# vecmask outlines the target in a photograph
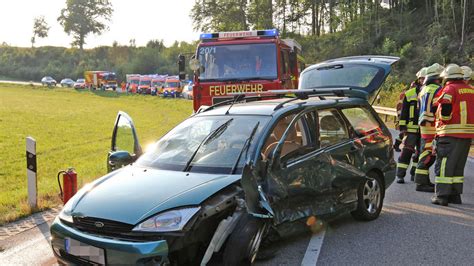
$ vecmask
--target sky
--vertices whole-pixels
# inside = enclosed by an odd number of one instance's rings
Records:
[[[111,45],[115,40],[120,44],[128,45],[130,39],[136,39],[136,46],[143,46],[151,39],[163,40],[166,46],[170,46],[175,41],[191,41],[199,39],[199,33],[193,31],[192,21],[189,15],[195,0],[111,0],[114,10],[111,20],[108,24],[110,30],[100,35],[87,35],[85,48],[90,48],[102,45]],[[66,0],[1,0],[0,5],[1,12],[0,19],[0,43],[5,42],[12,46],[30,47],[33,28],[33,19],[38,16],[43,15],[50,27],[49,34],[47,38],[37,38],[35,46],[62,46],[69,47],[73,37],[67,35],[57,21],[61,9],[65,7]]]

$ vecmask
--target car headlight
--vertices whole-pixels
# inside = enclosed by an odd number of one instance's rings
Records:
[[[148,219],[136,226],[132,231],[151,232],[165,232],[178,231],[183,229],[188,222],[200,209],[200,207],[190,207],[192,208],[187,208],[172,210],[159,214]]]

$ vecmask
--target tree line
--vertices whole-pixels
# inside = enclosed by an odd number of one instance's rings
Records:
[[[414,78],[414,74],[422,67],[437,62],[441,64],[455,63],[473,66],[474,41],[474,2],[466,0],[233,0],[196,0],[190,14],[195,30],[202,32],[209,32],[277,28],[283,38],[294,38],[303,45],[303,55],[308,64],[342,56],[369,54],[400,55],[401,59],[392,76],[392,81],[407,83]],[[161,40],[151,40],[145,47],[136,47],[134,39],[127,45],[114,44],[90,49],[82,49],[89,34],[99,34],[108,29],[108,19],[113,11],[112,2],[101,0],[67,0],[65,7],[58,14],[57,22],[61,24],[66,32],[72,36],[72,48],[53,47],[23,48],[11,47],[5,44],[0,46],[0,76],[29,80],[36,80],[45,75],[51,75],[57,78],[68,77],[80,77],[85,70],[94,70],[98,69],[116,71],[121,78],[128,73],[154,73],[173,74],[177,71],[176,58],[179,53],[189,53],[195,51],[196,43],[177,42],[166,48]],[[49,27],[42,16],[34,19],[32,47],[36,38],[46,38]]]

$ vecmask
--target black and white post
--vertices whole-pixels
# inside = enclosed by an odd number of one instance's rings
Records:
[[[31,137],[26,137],[26,154],[27,168],[28,190],[28,203],[31,208],[37,208],[37,172],[36,149],[36,140]]]

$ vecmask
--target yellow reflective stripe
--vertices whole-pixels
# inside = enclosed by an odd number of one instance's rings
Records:
[[[423,134],[435,134],[436,132],[436,128],[432,126],[420,126],[420,132]]]
[[[441,164],[440,175],[441,177],[445,177],[446,164],[447,158],[446,156],[444,159],[443,157]]]
[[[460,104],[460,110],[461,124],[463,125],[467,124],[467,110],[466,101],[461,101]]]
[[[420,154],[419,159],[420,160],[421,160],[425,157],[429,155],[431,152],[430,150],[426,150]],[[426,146],[425,147],[426,149]]]
[[[447,120],[445,121],[450,120],[451,120],[452,116],[453,115],[445,116],[442,115],[440,116],[441,120]]]
[[[414,118],[414,113],[415,109],[414,106],[410,106],[409,115],[410,113],[410,118]],[[410,123],[412,123],[411,121]]]
[[[406,168],[408,168],[408,164],[401,163],[397,163],[397,167],[400,168],[408,169]]]
[[[464,179],[464,177],[462,176],[456,176],[452,178],[454,180],[451,182],[456,183],[463,183]]]
[[[454,183],[453,182],[453,178],[449,177],[443,177],[439,176],[441,177],[435,177],[435,183],[450,184]]]
[[[470,129],[471,130],[465,129],[446,129],[442,130],[437,130],[436,133],[437,135],[446,134],[474,134],[474,130]]]
[[[418,174],[429,175],[429,170],[417,169],[415,170],[415,174]]]
[[[409,128],[408,127],[407,132],[412,133],[418,133],[418,129],[413,129]]]
[[[450,103],[452,100],[452,96],[448,94],[444,94],[442,97],[442,99],[445,99],[449,101]]]
[[[430,142],[426,142],[424,146],[426,148],[431,148],[432,146],[432,141],[428,141]]]
[[[400,120],[399,123],[400,126],[405,126],[406,124],[406,120]]]

